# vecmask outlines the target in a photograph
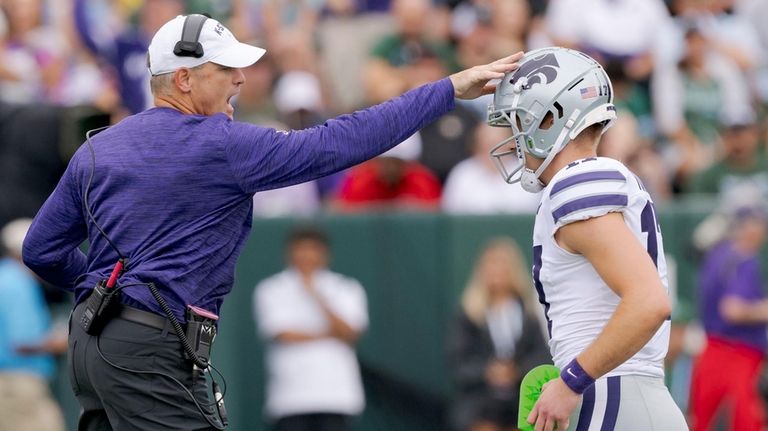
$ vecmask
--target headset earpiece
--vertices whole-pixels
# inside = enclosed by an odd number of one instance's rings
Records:
[[[199,39],[203,26],[208,17],[200,14],[191,14],[186,17],[183,28],[181,39],[176,44],[174,48],[174,55],[182,57],[192,57],[199,58],[204,55],[204,51]]]

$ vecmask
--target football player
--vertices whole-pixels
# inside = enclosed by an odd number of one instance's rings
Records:
[[[487,121],[493,126],[511,127],[512,135],[490,151],[507,183],[519,183],[526,191],[543,193],[534,226],[533,279],[547,321],[554,364],[561,369],[560,377],[546,384],[528,419],[536,431],[567,430],[675,431],[688,429],[683,416],[664,385],[663,361],[668,347],[671,308],[667,287],[667,274],[661,233],[652,200],[639,179],[620,162],[595,155],[600,138],[616,117],[611,84],[603,68],[592,58],[575,50],[553,47],[527,52],[515,73],[509,73],[497,87]]]

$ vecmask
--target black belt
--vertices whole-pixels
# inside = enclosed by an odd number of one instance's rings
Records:
[[[172,326],[170,322],[167,318],[154,313],[145,311],[129,306],[120,303],[118,316],[116,317],[129,321],[151,327],[162,330],[168,329],[172,329]]]

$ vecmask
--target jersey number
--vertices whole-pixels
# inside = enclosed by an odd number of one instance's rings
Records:
[[[542,266],[542,253],[543,249],[541,245],[533,246],[533,266],[532,270],[534,285],[538,295],[538,300],[544,307],[544,312],[547,323],[548,334],[551,339],[552,323],[548,313],[550,305],[546,298],[542,283],[540,281],[540,274]]]
[[[655,209],[652,202],[648,201],[641,214],[641,231],[647,233],[647,249],[648,253],[652,259],[655,266],[658,267],[658,239],[657,235],[659,228],[655,213]]]

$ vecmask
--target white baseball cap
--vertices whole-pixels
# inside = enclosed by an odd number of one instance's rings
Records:
[[[282,75],[275,86],[273,95],[276,108],[283,113],[289,113],[304,109],[310,111],[315,111],[320,109],[322,104],[322,99],[319,79],[312,73],[304,71],[289,71]]]
[[[202,47],[203,55],[199,57],[191,56],[180,56],[173,53],[177,43],[181,40],[187,16],[180,15],[163,25],[154,35],[148,49],[148,66],[152,76],[173,72],[181,67],[192,68],[210,62],[228,67],[241,68],[249,66],[256,62],[265,54],[266,50],[262,48],[239,42],[229,30],[216,20],[211,18],[206,19],[199,34],[198,41]]]

